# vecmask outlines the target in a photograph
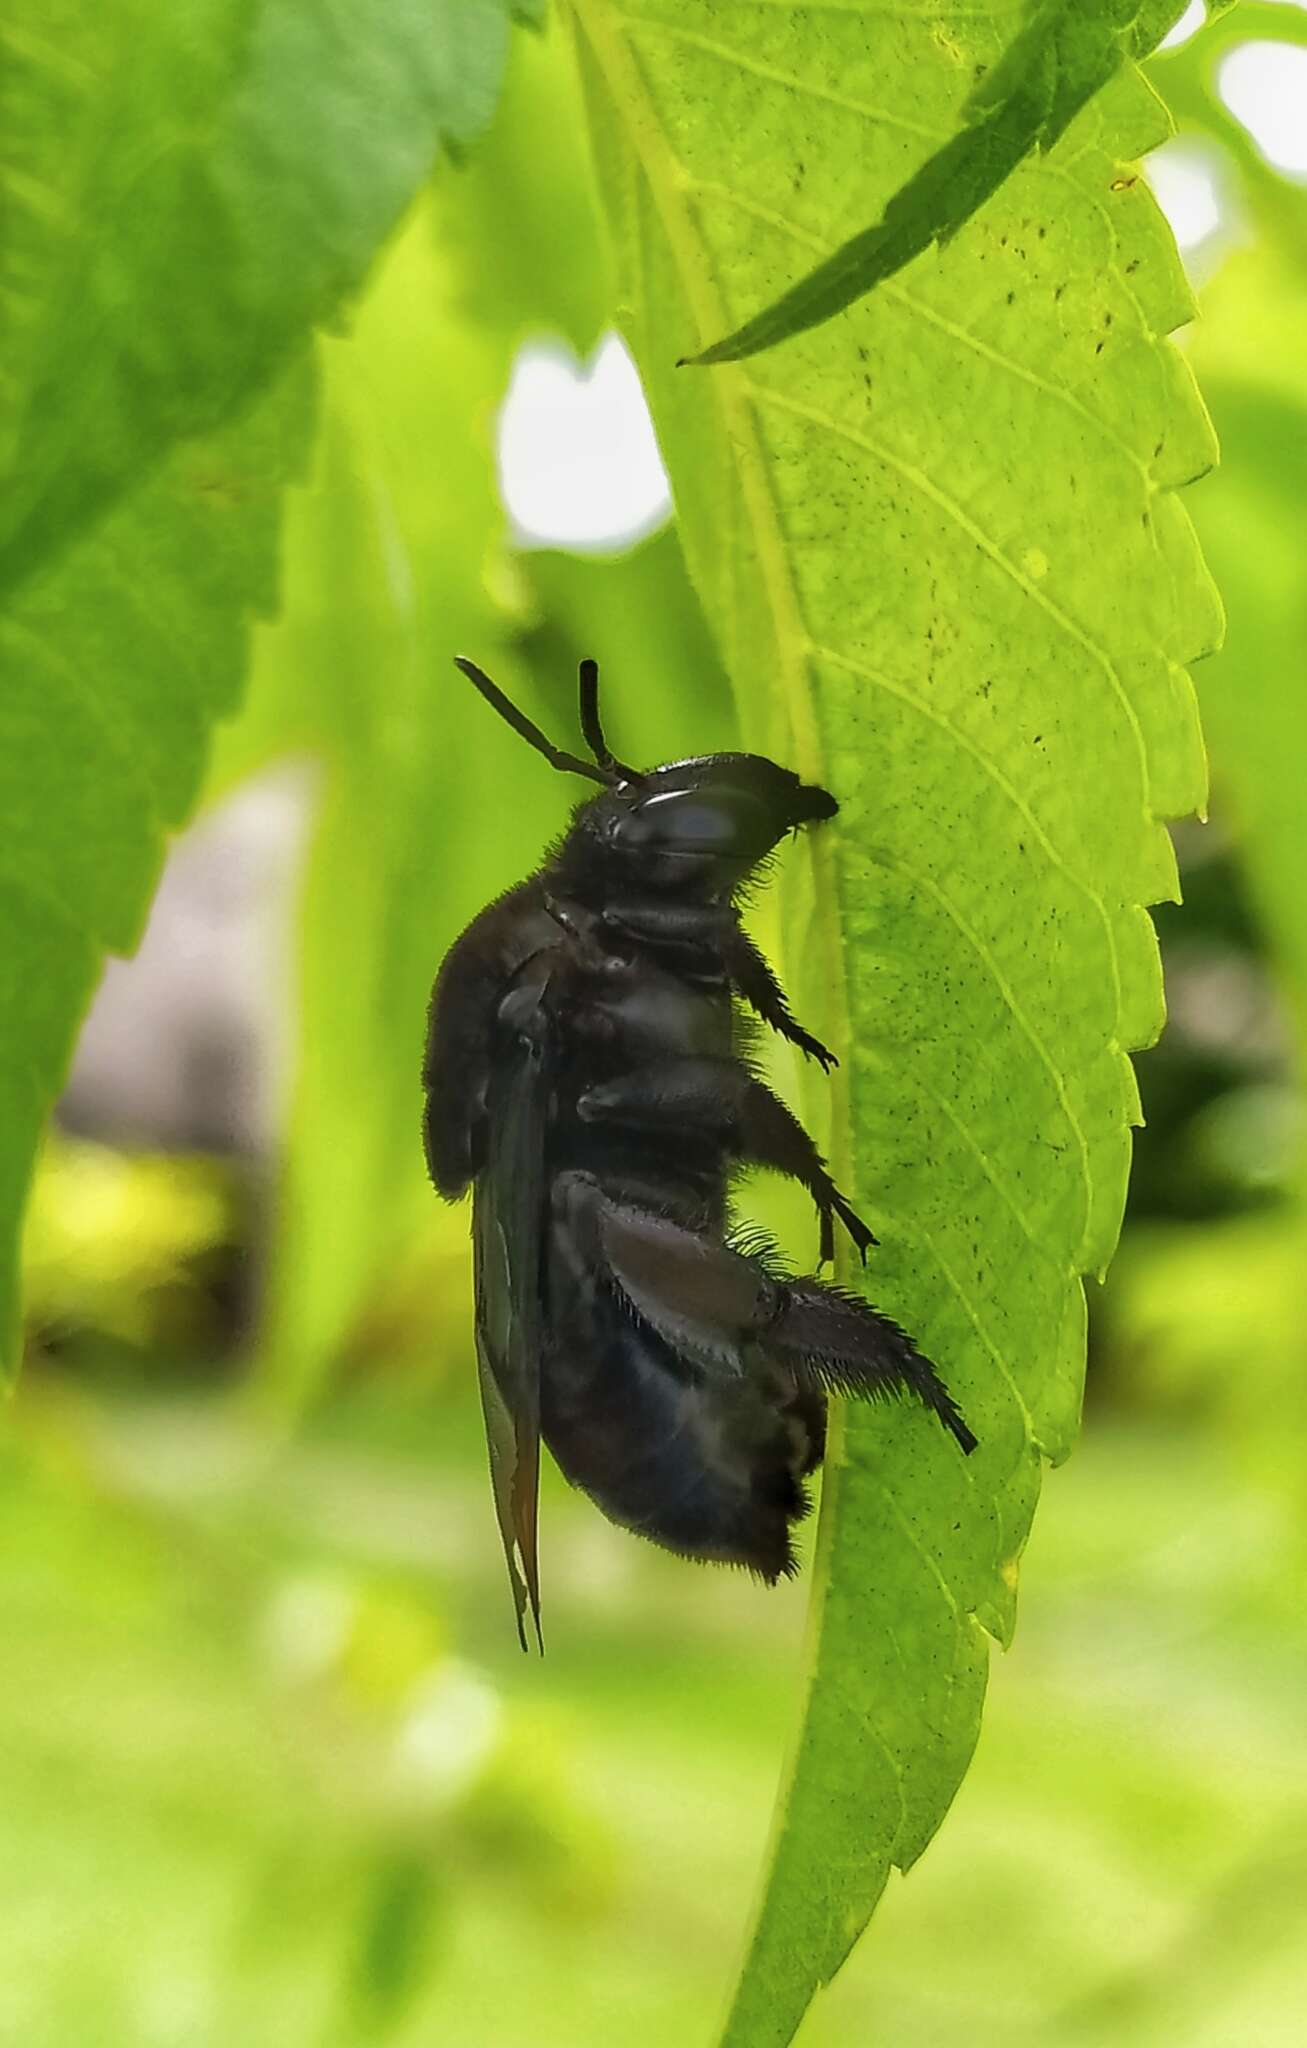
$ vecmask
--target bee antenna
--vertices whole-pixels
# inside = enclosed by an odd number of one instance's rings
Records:
[[[546,736],[470,658],[454,657],[455,665],[502,718],[557,770],[579,774],[604,786],[610,786],[617,777],[555,746]]]
[[[603,731],[598,707],[599,670],[597,661],[587,657],[579,663],[579,703],[582,732],[597,763],[608,781],[639,782],[643,779],[639,773],[617,759],[608,746]]]

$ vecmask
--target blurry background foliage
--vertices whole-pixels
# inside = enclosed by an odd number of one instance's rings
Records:
[[[787,1719],[804,1598],[686,1569],[621,1537],[547,1477],[552,1623],[567,1652],[525,1667],[508,1627],[470,1371],[466,1220],[430,1200],[413,1131],[414,1040],[433,966],[453,930],[539,856],[566,794],[524,750],[484,744],[486,709],[445,675],[444,651],[467,646],[551,729],[567,727],[576,655],[601,642],[621,695],[611,723],[636,758],[731,741],[729,694],[690,590],[621,358],[597,352],[609,297],[573,86],[555,38],[514,34],[495,124],[464,163],[459,147],[400,226],[346,326],[319,347],[312,472],[294,426],[307,368],[261,399],[300,485],[287,500],[280,622],[259,627],[245,711],[219,731],[202,822],[176,855],[142,954],[108,974],[38,1177],[26,1238],[27,1357],[0,1504],[6,1678],[0,1688],[0,2039],[39,2048],[303,2042],[595,2043],[700,2041],[737,1951]],[[1087,1438],[1033,1541],[1018,1657],[997,1668],[982,1744],[940,1852],[889,1894],[872,1934],[804,2026],[803,2042],[1297,2043],[1307,2002],[1306,1281],[1301,1050],[1307,1019],[1307,591],[1301,516],[1307,465],[1307,12],[1276,0],[1202,23],[1199,5],[1149,67],[1179,133],[1149,166],[1198,284],[1203,318],[1185,339],[1223,442],[1223,467],[1188,496],[1229,614],[1227,647],[1195,672],[1213,760],[1211,819],[1177,834],[1186,905],[1160,914],[1172,1022],[1138,1068],[1145,1109],[1121,1254],[1092,1306]],[[548,481],[519,451],[539,415],[561,406],[574,471],[590,405],[603,405],[588,548],[564,552],[530,523]],[[646,497],[610,511],[602,452],[622,435],[621,471]],[[84,500],[115,490],[112,445],[88,447]]]

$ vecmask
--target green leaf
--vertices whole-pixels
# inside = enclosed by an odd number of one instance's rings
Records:
[[[1083,1271],[1102,1270],[1118,1233],[1137,1098],[1125,1049],[1152,1041],[1163,1016],[1155,937],[1142,905],[1175,892],[1175,864],[1161,818],[1202,802],[1204,767],[1185,662],[1216,642],[1220,615],[1174,489],[1211,464],[1213,438],[1181,358],[1159,338],[1192,311],[1174,247],[1132,158],[1166,132],[1156,100],[1131,69],[1086,108],[1047,155],[1026,162],[945,246],[768,362],[688,380],[670,368],[676,334],[727,331],[809,252],[845,238],[855,206],[847,166],[891,190],[927,138],[956,132],[979,67],[993,68],[1011,43],[1011,9],[735,11],[728,48],[682,0],[648,0],[632,15],[604,0],[574,0],[573,19],[631,345],[644,375],[674,487],[689,567],[737,690],[746,739],[834,789],[843,807],[787,896],[786,970],[799,1015],[845,1054],[833,1119],[834,1164],[882,1239],[865,1284],[938,1361],[981,1441],[969,1462],[921,1413],[849,1407],[835,1419],[819,1532],[806,1698],[774,1835],[770,1871],[726,2038],[736,2048],[785,2043],[866,1922],[893,1866],[909,1866],[941,1821],[976,1740],[991,1635],[1006,1642],[1043,1459],[1065,1457],[1075,1434],[1084,1362]]]
[[[0,382],[0,578],[8,594],[0,635],[0,801],[7,829],[0,879],[6,937],[0,981],[0,1339],[6,1353],[17,1323],[14,1263],[18,1223],[40,1125],[59,1087],[102,953],[136,944],[165,843],[195,802],[213,722],[234,710],[247,665],[249,621],[275,608],[279,495],[304,466],[311,423],[305,348],[311,323],[336,312],[431,161],[441,136],[465,137],[486,120],[507,30],[492,0],[459,0],[435,12],[422,0],[392,0],[360,25],[324,0],[200,0],[185,8],[19,0],[0,29],[0,301],[6,340]]]
[[[0,279],[7,357],[0,393],[0,469],[11,475],[0,526],[0,587],[10,586],[71,541],[178,438],[212,431],[248,403],[361,284],[372,258],[433,163],[441,139],[464,143],[487,122],[494,104],[509,30],[502,0],[389,0],[353,11],[326,0],[193,0],[181,7],[145,0],[16,0],[3,29],[0,172],[6,195]]]
[[[926,249],[954,235],[1033,151],[1050,149],[1083,105],[1108,82],[1128,55],[1141,56],[1152,50],[1183,11],[1184,0],[1056,0],[1035,6],[994,67],[975,65],[976,87],[963,110],[963,126],[925,160],[890,197],[878,222],[848,240],[743,326],[686,361],[701,366],[744,359],[834,316],[897,272]],[[730,50],[703,37],[704,47],[727,59]],[[949,37],[944,14],[936,32],[941,43]]]
[[[302,364],[240,426],[185,444],[46,573],[30,578],[0,618],[0,812],[7,821],[0,884],[5,940],[0,968],[0,1350],[7,1360],[17,1326],[16,1246],[27,1184],[42,1124],[63,1079],[75,1033],[106,950],[128,952],[137,942],[164,852],[165,833],[183,822],[198,792],[210,724],[233,708],[247,658],[250,617],[274,604],[279,503],[283,486],[302,465],[311,415],[311,383]]]

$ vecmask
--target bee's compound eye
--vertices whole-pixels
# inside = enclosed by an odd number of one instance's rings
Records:
[[[636,830],[654,841],[671,842],[706,851],[723,851],[736,846],[741,836],[741,826],[758,808],[751,798],[732,792],[670,792],[651,796],[637,806],[632,815]]]
[[[635,854],[662,852],[685,857],[751,859],[770,849],[781,829],[751,792],[739,788],[722,787],[656,791],[640,799],[615,823],[614,845]]]

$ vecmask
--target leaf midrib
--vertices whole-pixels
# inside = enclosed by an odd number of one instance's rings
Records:
[[[737,366],[725,365],[699,374],[709,375],[722,414],[725,439],[736,457],[740,498],[754,539],[773,628],[782,704],[789,715],[798,770],[805,780],[826,786],[826,770],[812,686],[811,639],[789,571],[775,496],[768,477],[748,380]],[[664,131],[629,40],[619,33],[603,0],[571,0],[577,32],[585,36],[615,105],[627,109],[626,134],[660,219],[701,334],[717,332],[728,313],[710,259],[684,204],[691,182]],[[832,1030],[841,1043],[847,1042],[849,1009],[844,960],[835,913],[836,895],[833,849],[819,834],[805,841],[814,872],[816,916]],[[838,1172],[847,1182],[849,1113],[847,1084],[836,1070],[832,1147]]]

